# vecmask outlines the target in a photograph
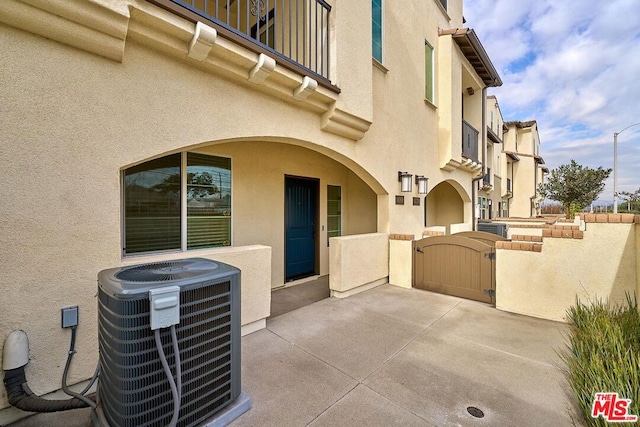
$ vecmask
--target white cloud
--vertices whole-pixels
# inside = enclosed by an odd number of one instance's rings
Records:
[[[540,0],[533,2],[518,2],[511,0],[466,0],[464,13],[469,27],[474,28],[504,82],[503,86],[489,91],[498,97],[505,120],[537,120],[541,134],[542,154],[551,169],[572,159],[591,167],[613,167],[613,133],[640,121],[640,31],[640,10],[637,0],[617,0],[605,2],[598,0],[586,0],[567,2]],[[640,187],[640,125],[626,130],[619,136],[618,157],[618,191],[632,191]],[[611,200],[613,190],[611,178],[601,198]]]

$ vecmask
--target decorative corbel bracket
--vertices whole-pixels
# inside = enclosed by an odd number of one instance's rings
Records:
[[[209,53],[215,44],[217,37],[217,31],[213,28],[206,25],[201,22],[197,22],[192,40],[190,42],[188,50],[188,57],[202,62],[208,57]]]
[[[318,86],[318,82],[306,75],[303,79],[302,84],[293,91],[293,98],[299,101],[303,100],[310,96],[314,92],[315,92]]]
[[[274,70],[276,65],[276,61],[272,58],[268,56],[263,53],[261,53],[258,58],[258,61],[254,67],[249,71],[248,80],[254,83],[259,84],[263,83],[269,76]]]

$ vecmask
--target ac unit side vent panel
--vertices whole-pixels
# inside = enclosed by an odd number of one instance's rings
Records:
[[[168,425],[172,417],[173,401],[168,381],[158,356],[153,332],[150,328],[148,289],[156,284],[145,280],[138,293],[131,283],[118,284],[116,280],[129,275],[118,275],[126,269],[99,274],[98,311],[99,342],[101,375],[98,390],[105,418],[113,426],[134,427]],[[196,275],[189,276],[180,292],[180,322],[176,327],[182,370],[182,397],[178,426],[195,426],[210,418],[240,395],[240,272],[235,268],[210,261],[216,267],[207,270],[201,260]],[[169,329],[160,329],[163,346],[171,370],[175,373],[175,362]],[[150,269],[158,269],[158,262]],[[117,294],[119,289],[123,289],[122,295]],[[173,268],[172,263],[164,263]]]
[[[506,238],[508,231],[508,224],[504,223],[484,223],[480,222],[477,227],[478,231],[486,232],[498,235]]]

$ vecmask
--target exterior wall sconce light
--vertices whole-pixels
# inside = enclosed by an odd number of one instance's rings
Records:
[[[398,180],[401,184],[401,192],[411,192],[412,190],[412,179],[413,175],[408,173],[409,172],[403,172],[399,171],[398,174]]]
[[[418,194],[423,194],[423,195],[428,193],[428,178],[424,176],[418,175],[416,175],[415,180],[418,190]]]

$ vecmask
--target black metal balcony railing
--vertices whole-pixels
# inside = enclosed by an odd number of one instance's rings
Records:
[[[487,185],[491,185],[491,169],[487,167],[485,175],[483,177],[483,183]]]
[[[507,178],[507,191],[508,193],[512,193],[512,184],[511,179]]]
[[[476,162],[479,162],[478,155],[478,138],[479,132],[477,130],[464,120],[462,122],[462,156],[463,156]]]
[[[283,65],[316,79],[322,84],[331,86],[329,71],[329,58],[330,34],[329,15],[332,7],[323,0],[151,0],[156,3],[188,19],[202,21],[217,29],[220,35],[231,39],[257,52],[262,52],[274,57]]]

